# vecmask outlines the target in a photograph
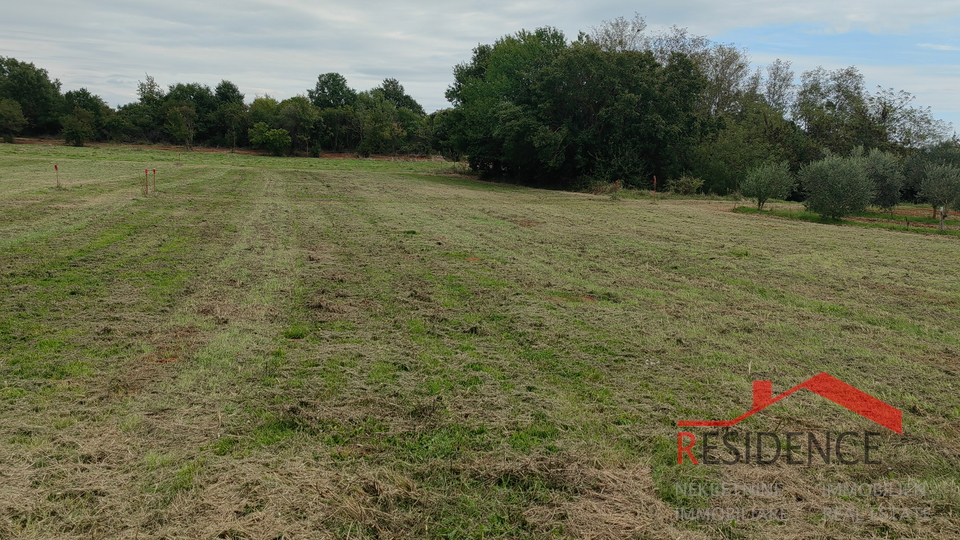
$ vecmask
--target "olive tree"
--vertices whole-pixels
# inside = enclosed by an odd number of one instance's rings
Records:
[[[750,198],[756,199],[758,210],[762,210],[766,201],[772,198],[783,199],[789,195],[795,184],[795,179],[786,161],[774,164],[765,163],[748,171],[740,185],[740,190],[743,195]]]
[[[882,151],[878,149],[873,149],[864,157],[862,162],[865,172],[874,184],[875,192],[873,204],[880,208],[892,213],[894,208],[899,204],[901,197],[901,190],[905,180],[901,165],[896,156],[891,153]]]
[[[925,169],[924,177],[921,183],[920,195],[928,201],[935,209],[940,208],[939,230],[943,232],[944,222],[950,209],[955,208],[960,198],[960,168],[945,164],[937,164],[935,165],[928,165]]]
[[[837,218],[864,211],[873,199],[875,191],[873,183],[867,175],[862,164],[862,157],[843,157],[831,155],[819,161],[810,163],[802,168],[799,173],[800,182],[807,196],[805,204],[808,210],[829,218]]]

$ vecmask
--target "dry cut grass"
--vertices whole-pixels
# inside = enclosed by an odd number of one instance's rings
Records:
[[[106,149],[24,149],[0,146],[0,462],[0,537],[5,538],[770,538],[954,538],[960,536],[958,359],[960,352],[960,280],[952,267],[960,252],[958,239],[739,215],[722,201],[632,200],[524,189],[432,174],[428,164],[301,161],[277,162],[249,156],[189,155],[182,167],[164,166],[170,155]],[[883,434],[880,466],[675,466],[677,420],[730,419],[750,408],[752,380],[771,380],[778,393],[823,370],[903,410],[905,435]],[[863,431],[876,426],[807,392],[752,417],[745,428],[755,431]],[[792,519],[781,522],[687,522],[677,519],[677,508],[744,507],[758,504],[783,506]],[[893,502],[932,508],[930,521],[836,522],[824,518],[824,506],[868,509]],[[824,482],[917,481],[929,487],[923,496],[896,500],[825,495]],[[683,497],[675,483],[782,482],[785,494],[775,499]],[[136,191],[137,175],[161,162],[160,191],[145,198]],[[52,189],[48,166],[55,159],[69,175],[66,189]]]

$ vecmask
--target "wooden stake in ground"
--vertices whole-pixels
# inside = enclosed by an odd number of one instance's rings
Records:
[[[56,179],[57,187],[60,188],[61,186],[61,184],[59,178],[59,172],[58,165],[56,164],[53,166],[55,167],[56,175]]]
[[[153,175],[153,186],[155,193],[156,191],[156,169],[152,169]]]
[[[656,176],[653,177],[654,191],[654,200],[656,203],[657,199],[657,180]]]
[[[145,179],[144,190],[144,194],[147,195],[149,194],[149,178],[148,171],[149,170],[145,169]]]

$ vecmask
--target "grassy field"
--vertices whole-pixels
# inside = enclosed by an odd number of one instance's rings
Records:
[[[520,188],[443,175],[443,163],[354,160],[285,159],[225,154],[174,153],[151,150],[0,145],[0,538],[690,538],[960,538],[960,273],[960,239],[733,213],[728,201],[634,200]],[[677,420],[728,420],[751,408],[752,380],[771,380],[778,394],[823,370],[903,410],[904,435],[897,435],[806,391],[743,422],[751,431],[880,431],[880,465],[677,466]],[[783,494],[773,499],[682,494],[677,483],[783,483]],[[785,507],[787,521],[683,521],[678,509]],[[884,505],[930,508],[930,520],[837,521],[824,517],[824,506],[868,511]],[[925,492],[911,497],[851,497],[824,493],[824,483],[918,482]],[[158,168],[158,192],[143,196],[138,183],[144,168]],[[55,162],[65,188],[55,188]]]

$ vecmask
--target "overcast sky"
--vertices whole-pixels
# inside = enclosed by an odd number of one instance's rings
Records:
[[[267,93],[279,99],[305,93],[321,73],[340,72],[357,91],[372,88],[388,77],[397,78],[428,112],[449,106],[442,95],[452,79],[452,66],[470,58],[472,47],[524,29],[554,25],[571,39],[599,22],[639,11],[651,29],[676,25],[716,41],[746,46],[755,65],[762,66],[777,58],[791,61],[797,73],[820,66],[830,69],[856,65],[865,76],[868,88],[889,87],[914,93],[917,105],[931,106],[935,117],[960,125],[960,0],[886,0],[779,2],[742,0],[676,0],[647,5],[619,0],[570,1],[566,0],[477,1],[471,0],[374,1],[280,0],[87,0],[4,0],[0,22],[0,55],[34,63],[62,81],[64,91],[85,87],[114,106],[136,100],[136,83],[149,73],[164,87],[179,82],[199,82],[213,87],[224,78],[236,83],[249,99]]]

